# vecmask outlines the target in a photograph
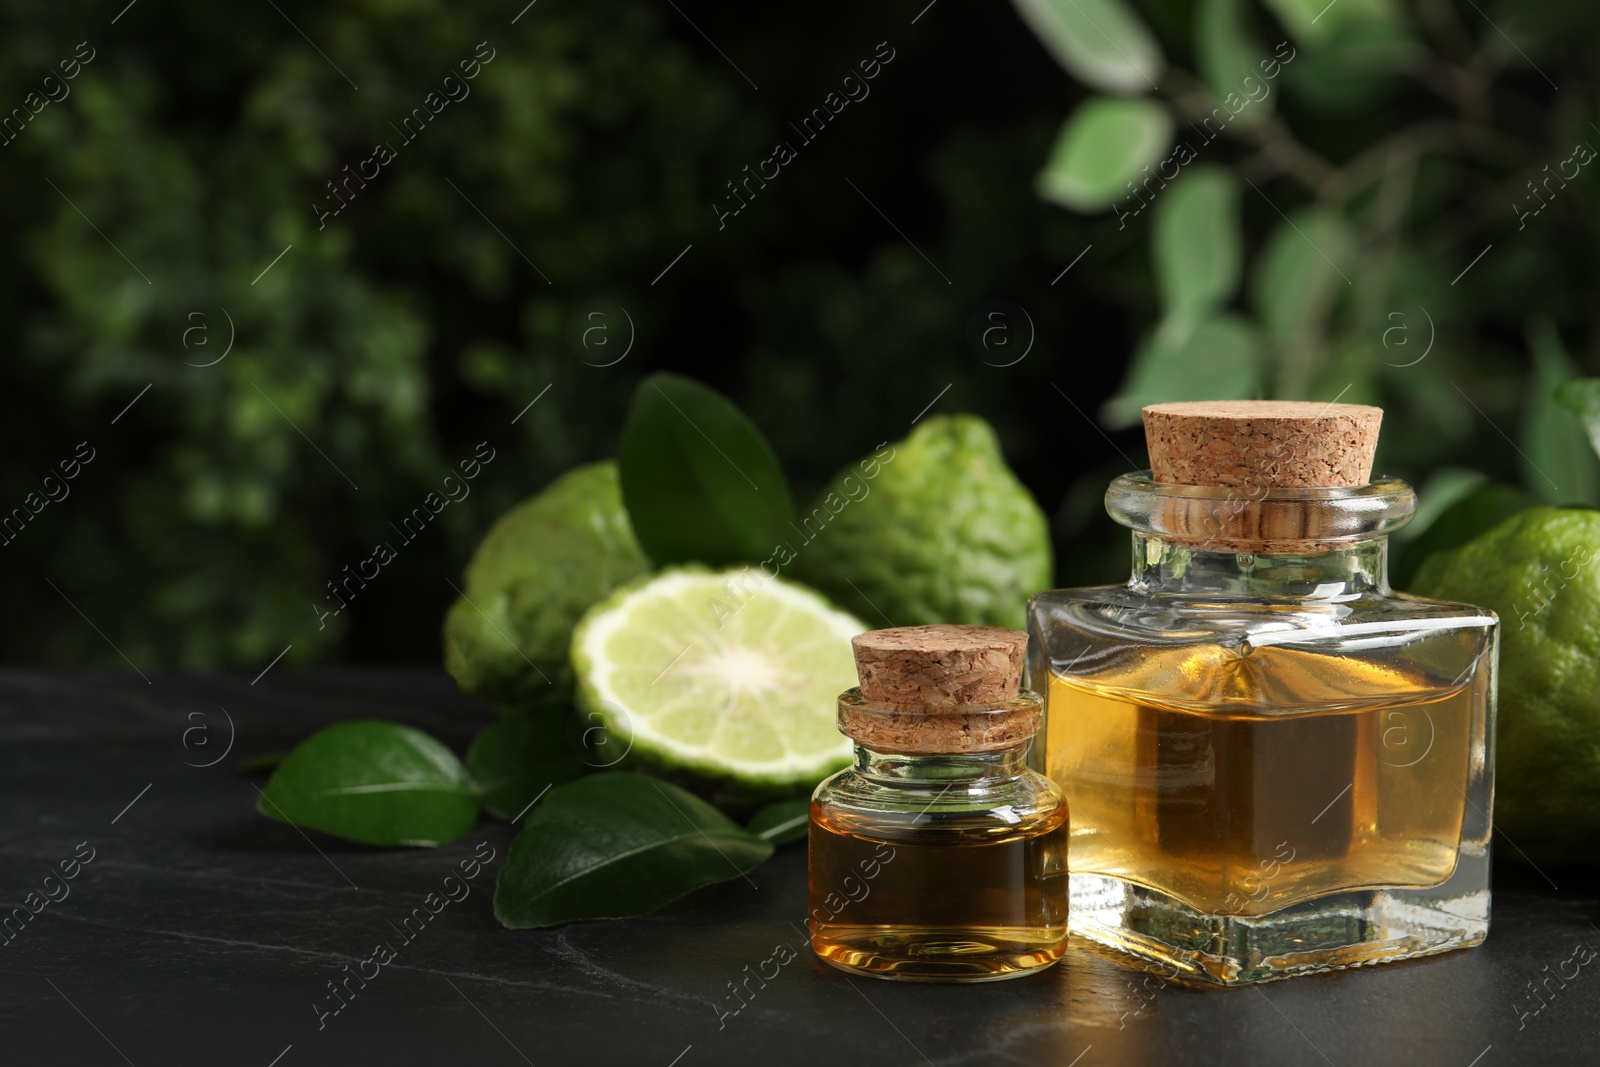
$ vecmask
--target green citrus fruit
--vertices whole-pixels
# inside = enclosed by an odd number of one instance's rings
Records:
[[[616,465],[609,461],[574,468],[534,496],[517,505],[493,524],[467,566],[463,593],[446,615],[443,637],[445,667],[462,689],[505,705],[570,695],[572,683],[568,652],[573,628],[582,612],[613,589],[647,571],[650,564],[636,540],[622,502]]]
[[[976,415],[930,417],[908,437],[846,468],[835,477],[810,511],[796,518],[796,538],[790,542],[795,577],[816,587],[856,614],[884,626],[959,622],[1023,628],[1027,598],[1052,584],[1053,564],[1047,518],[1006,465],[992,427]]]
[[[1428,557],[1412,585],[1416,593],[1492,608],[1502,618],[1494,821],[1507,846],[1500,854],[1539,863],[1593,861],[1600,838],[1600,511],[1539,507],[1522,511],[1462,547]]]
[[[612,742],[642,764],[714,781],[748,797],[808,787],[849,761],[852,745],[836,729],[837,695],[857,683],[850,638],[868,628],[805,587],[747,568],[721,571],[684,567],[669,569],[616,592],[584,615],[572,637],[572,659],[579,679],[579,707],[605,731],[607,745],[597,751],[613,760]]]

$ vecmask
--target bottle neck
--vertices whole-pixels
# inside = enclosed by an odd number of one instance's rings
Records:
[[[1387,595],[1390,590],[1387,574],[1387,535],[1365,537],[1333,550],[1303,554],[1255,554],[1233,551],[1214,551],[1166,539],[1138,529],[1133,534],[1131,587],[1141,593],[1198,593],[1317,600],[1341,600],[1367,594]]]
[[[956,754],[912,754],[877,751],[856,743],[854,769],[861,776],[891,784],[944,785],[964,785],[980,782],[998,782],[1020,778],[1028,772],[1027,757],[1031,739],[992,751]]]

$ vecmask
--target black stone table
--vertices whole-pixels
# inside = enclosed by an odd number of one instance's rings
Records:
[[[804,847],[791,845],[750,878],[709,888],[651,918],[520,933],[499,928],[489,908],[495,861],[335,1015],[328,985],[368,956],[461,860],[483,847],[503,858],[510,828],[487,820],[465,839],[440,850],[369,850],[272,822],[255,814],[256,781],[235,771],[241,757],[287,748],[320,725],[354,717],[392,717],[432,731],[459,750],[493,711],[458,694],[438,672],[276,670],[258,681],[222,676],[0,672],[0,903],[18,904],[64,861],[93,854],[72,881],[0,947],[0,1065],[216,1064],[293,1067],[316,1064],[631,1065],[662,1067],[863,1063],[877,1065],[1405,1064],[1480,1067],[1600,1063],[1600,957],[1580,945],[1600,946],[1600,878],[1575,870],[1498,869],[1493,932],[1484,947],[1435,959],[1223,991],[1182,989],[1129,969],[1078,943],[1061,966],[1027,980],[943,988],[848,978],[809,957],[797,927],[804,913]],[[732,989],[783,945],[797,952],[735,1015]]]

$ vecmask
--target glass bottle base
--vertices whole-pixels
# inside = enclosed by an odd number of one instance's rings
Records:
[[[1051,966],[1061,958],[1067,945],[1066,925],[1053,929],[977,928],[927,928],[903,926],[847,926],[828,924],[815,930],[810,943],[821,960],[849,973],[896,980],[951,983],[993,981],[1021,976]]]
[[[1170,977],[1223,986],[1243,985],[1299,975],[1433,955],[1482,943],[1488,931],[1490,899],[1485,855],[1476,879],[1461,869],[1443,885],[1426,889],[1391,889],[1338,892],[1260,916],[1216,915],[1198,912],[1169,895],[1113,878],[1074,874],[1070,877],[1073,931],[1115,949],[1161,964]]]

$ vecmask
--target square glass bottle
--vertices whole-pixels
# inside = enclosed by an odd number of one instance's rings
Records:
[[[1477,944],[1487,935],[1497,624],[1492,611],[1391,592],[1386,576],[1386,540],[1415,512],[1415,493],[1397,479],[1368,481],[1381,411],[1371,407],[1267,402],[1156,405],[1144,411],[1153,474],[1118,477],[1105,497],[1110,516],[1133,531],[1133,572],[1127,585],[1045,592],[1030,601],[1030,684],[1046,692],[1046,727],[1035,757],[1063,790],[1071,810],[1071,913],[1074,930],[1111,946],[1162,962],[1199,981],[1236,984],[1425,955]]]

